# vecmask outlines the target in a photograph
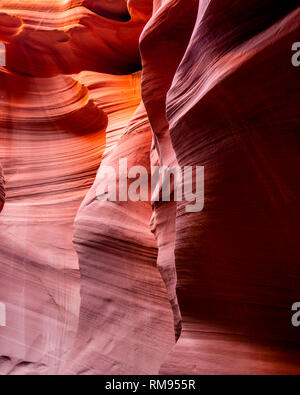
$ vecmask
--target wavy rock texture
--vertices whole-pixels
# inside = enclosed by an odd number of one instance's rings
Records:
[[[0,348],[2,357],[0,368],[2,373],[22,374],[33,373],[57,373],[73,343],[77,329],[80,304],[80,287],[77,257],[72,244],[74,219],[80,203],[93,181],[105,147],[105,131],[108,116],[89,99],[87,89],[69,77],[54,77],[49,80],[41,80],[7,74],[1,77],[2,94],[14,93],[9,100],[1,103],[1,160],[4,166],[7,180],[7,196],[6,205],[1,217],[0,231],[1,235],[1,300],[7,303],[8,319],[7,328],[1,328]],[[95,89],[91,88],[91,96],[97,98],[99,106],[106,104],[105,110],[112,117],[106,131],[111,147],[122,128],[135,110],[139,100],[138,77],[119,77],[114,81],[107,76],[96,75],[86,76],[87,84],[94,83]],[[115,85],[123,87],[124,97],[111,88]],[[119,125],[114,121],[114,117],[119,120]],[[101,86],[100,94],[96,87]]]
[[[299,373],[299,331],[290,324],[291,304],[298,298],[300,286],[298,276],[299,249],[298,240],[299,234],[295,220],[299,215],[296,173],[300,142],[295,134],[299,124],[299,81],[298,70],[291,66],[289,49],[299,35],[299,9],[288,15],[296,6],[295,2],[273,8],[271,2],[239,1],[232,2],[203,1],[199,3],[198,18],[188,48],[176,73],[167,96],[167,114],[172,142],[179,165],[205,165],[205,210],[200,213],[185,213],[185,204],[178,204],[176,218],[175,261],[178,276],[177,293],[183,321],[183,334],[161,370],[162,373],[222,373]],[[153,57],[146,54],[155,46],[150,40],[162,43],[170,33],[173,21],[179,37],[180,26],[176,21],[177,15],[192,6],[190,2],[170,1],[159,9],[143,33],[141,46],[144,65],[143,95],[148,112],[154,111],[157,103],[149,93],[151,76],[155,77]],[[160,140],[162,125],[154,125],[162,161],[165,157],[163,149],[170,153],[168,141]],[[165,47],[177,44],[173,38]],[[167,67],[163,76],[174,71]],[[166,234],[167,227],[161,231]]]
[[[159,4],[155,4],[153,17],[146,26],[140,41],[141,52],[143,61],[143,72],[142,87],[143,98],[148,114],[152,129],[155,132],[151,154],[151,166],[167,166],[171,168],[178,165],[177,159],[171,141],[169,127],[166,117],[166,96],[177,68],[183,56],[195,23],[198,2],[188,0],[179,2],[166,2],[159,8]],[[179,337],[181,330],[181,317],[177,299],[176,290],[177,279],[174,254],[176,231],[176,202],[172,201],[168,202],[153,202],[153,215],[151,221],[151,228],[156,237],[158,246],[158,254],[157,265],[166,284],[169,298],[174,314],[175,336]],[[180,35],[180,40],[175,39]]]
[[[1,273],[0,300],[7,304],[7,328],[1,328],[0,347],[1,353],[0,370],[2,374],[54,374],[58,372],[73,344],[77,330],[80,305],[80,276],[77,256],[72,243],[74,218],[82,200],[93,181],[106,145],[106,130],[109,144],[113,147],[114,141],[135,110],[140,100],[139,76],[113,77],[97,74],[77,76],[82,83],[85,78],[95,102],[91,101],[87,88],[72,78],[59,76],[48,79],[40,79],[2,72],[0,76],[1,84],[0,158],[5,170],[7,185],[7,196],[5,208],[1,216],[0,232],[1,236],[0,269]],[[107,126],[107,113],[111,119]],[[105,113],[99,108],[105,105]],[[123,94],[118,92],[121,86]]]
[[[2,72],[1,79],[1,117],[1,160],[5,169],[7,185],[7,196],[5,208],[2,214],[0,227],[1,239],[0,265],[1,277],[1,300],[7,304],[7,328],[1,328],[1,373],[56,373],[58,364],[71,343],[73,334],[76,330],[78,311],[80,302],[79,291],[79,277],[77,259],[72,246],[73,221],[80,202],[92,181],[100,161],[105,142],[106,115],[88,100],[88,91],[69,77],[55,77],[50,80],[35,80]]]
[[[77,330],[80,304],[80,276],[77,257],[72,244],[74,218],[79,205],[95,176],[105,145],[108,152],[115,145],[140,101],[140,75],[117,77],[94,73],[84,73],[73,78],[54,76],[61,71],[66,73],[84,69],[84,57],[80,57],[74,67],[73,60],[60,44],[66,43],[66,37],[62,29],[70,29],[87,16],[96,17],[84,8],[69,9],[71,5],[61,1],[21,3],[23,2],[2,2],[4,14],[0,14],[1,39],[7,43],[7,70],[1,70],[1,157],[8,182],[6,207],[1,218],[1,300],[7,304],[7,328],[1,328],[1,357],[0,368],[2,374],[42,374],[58,373],[62,367],[74,341]],[[139,6],[137,33],[131,35],[136,39],[134,63],[139,63],[137,42],[143,19],[143,8]],[[116,24],[99,17],[97,20],[103,28],[119,29]],[[117,68],[135,70],[125,59],[123,63],[118,61]],[[101,64],[89,68],[104,71],[106,66]],[[59,54],[66,58],[59,62]],[[70,61],[72,69],[65,60]],[[89,86],[89,91],[83,85]]]
[[[300,30],[298,0],[275,5],[271,0],[98,0],[1,0],[0,41],[6,44],[7,68],[0,68],[0,162],[4,168],[6,198],[0,221],[0,301],[7,305],[7,327],[0,327],[0,374],[156,374],[300,373],[299,329],[291,326],[291,305],[299,299],[299,249],[297,169],[300,89],[299,70],[291,65],[291,44],[299,40]],[[117,168],[118,160],[125,157],[129,165],[205,166],[205,209],[199,213],[185,213],[186,203],[116,202],[99,201],[96,196],[97,188],[102,185],[101,169],[108,165]],[[4,201],[3,177],[0,171],[0,210]]]
[[[146,0],[128,0],[127,5],[130,20],[125,22],[116,19],[109,19],[101,15],[101,9],[107,17],[109,13],[122,14],[124,7],[122,1],[115,2],[123,5],[119,11],[117,7],[111,7],[111,2],[101,2],[101,6],[95,7],[96,2],[90,1],[66,1],[62,0],[32,1],[24,4],[23,0],[4,1],[1,4],[2,13],[0,15],[0,39],[9,43],[7,47],[7,67],[16,72],[42,77],[48,77],[61,73],[77,73],[83,70],[89,70],[112,74],[128,74],[140,70],[140,58],[138,44],[139,37],[147,20],[151,16],[152,4]],[[12,34],[6,34],[7,26],[12,30]]]
[[[135,166],[143,166],[150,170],[150,161],[149,154],[151,142],[151,130],[143,105],[141,105],[130,122],[128,127],[115,148],[106,155],[101,164],[99,174],[81,206],[76,219],[74,241],[78,253],[81,272],[81,307],[79,328],[75,347],[66,366],[68,372],[80,374],[151,374],[157,373],[163,360],[174,344],[173,318],[165,286],[156,267],[157,252],[156,241],[148,226],[152,212],[150,202],[118,202],[101,201],[97,200],[97,189],[104,181],[101,171],[102,166],[112,166],[118,171],[119,158],[128,158],[128,168]]]

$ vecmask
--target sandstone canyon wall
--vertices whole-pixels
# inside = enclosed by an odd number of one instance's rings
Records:
[[[0,68],[0,169],[0,210],[5,202],[0,218],[0,301],[6,304],[8,322],[0,330],[0,374],[165,374],[300,373],[300,331],[291,325],[291,305],[300,298],[298,201],[300,70],[291,64],[291,45],[300,40],[300,8],[297,0],[280,5],[268,0],[85,0],[4,1],[0,2],[0,41],[6,44],[6,66]],[[121,158],[127,158],[128,166],[143,166],[150,172],[151,166],[205,166],[205,206],[201,212],[189,213],[185,210],[187,202],[119,201],[102,201],[97,198],[97,188],[103,184],[102,172],[106,165],[116,169]]]

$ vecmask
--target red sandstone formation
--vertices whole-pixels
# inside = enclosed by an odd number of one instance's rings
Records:
[[[115,1],[107,0],[103,0],[100,2],[97,0],[86,0],[81,4],[97,14],[102,16],[106,18],[121,21],[128,21],[131,17],[129,13],[126,0],[113,0]]]
[[[23,24],[21,19],[15,16],[11,16],[5,13],[1,12],[0,15],[0,38],[1,42],[9,43],[12,40],[19,34],[22,29]]]
[[[80,302],[77,258],[72,245],[73,221],[80,203],[95,175],[105,143],[106,115],[88,100],[88,90],[68,77],[57,77],[47,80],[43,80],[17,76],[9,73],[0,73],[1,93],[0,108],[1,114],[0,157],[5,170],[6,186],[6,204],[1,216],[0,229],[1,239],[0,262],[0,300],[7,305],[7,327],[1,328],[0,347],[1,352],[0,367],[2,374],[57,373],[58,363],[71,346],[76,330]]]
[[[195,21],[198,1],[183,0],[179,2],[166,2],[160,9],[156,3],[156,12],[147,25],[141,37],[141,51],[143,62],[142,94],[154,135],[151,160],[153,166],[165,166],[172,167],[178,165],[171,141],[168,123],[166,117],[166,96],[177,68],[183,56],[191,35]],[[176,231],[175,233],[176,201],[162,203],[158,202],[153,203],[153,214],[151,224],[152,230],[156,237],[158,246],[158,254],[157,265],[166,284],[170,301],[174,313],[175,333],[176,339],[180,335],[181,327],[181,317],[176,294],[176,286],[177,280],[174,254]],[[176,39],[180,36],[180,40]]]
[[[276,7],[270,13],[271,2],[200,2],[197,21],[189,46],[177,71],[167,97],[167,113],[173,147],[180,165],[205,165],[205,209],[200,213],[185,213],[184,204],[177,205],[175,261],[178,276],[177,293],[183,320],[183,334],[162,369],[162,373],[299,373],[300,349],[298,345],[300,332],[290,324],[291,305],[299,296],[298,266],[299,258],[299,229],[295,218],[299,218],[297,187],[297,162],[299,155],[296,133],[299,123],[299,109],[300,91],[298,71],[290,63],[289,44],[296,41],[300,31],[300,8],[289,14],[297,3]],[[283,344],[293,342],[292,350]],[[180,7],[185,8],[181,0]]]
[[[172,313],[163,281],[156,267],[157,253],[156,242],[149,226],[152,210],[149,202],[122,202],[98,201],[97,196],[97,188],[103,180],[101,174],[102,166],[113,166],[118,174],[119,159],[128,158],[128,168],[138,165],[150,169],[150,161],[151,129],[143,105],[141,105],[133,117],[117,145],[104,157],[99,170],[99,174],[81,206],[76,219],[74,240],[79,259],[79,265],[81,273],[81,306],[79,326],[74,348],[63,371],[75,374],[155,374],[174,344],[174,335]]]
[[[39,2],[35,5],[30,3],[24,6],[23,1],[15,0],[13,1],[4,1],[2,11],[0,15],[0,40],[2,31],[9,25],[9,31],[18,26],[18,34],[10,34],[4,33],[4,40],[8,42],[7,49],[7,67],[15,72],[42,77],[49,77],[61,73],[71,74],[86,70],[91,70],[111,74],[127,74],[132,73],[140,69],[140,60],[138,44],[139,37],[146,22],[151,15],[152,4],[146,0],[128,0],[128,14],[131,19],[125,22],[114,17],[118,9],[102,2],[100,7],[96,7],[93,1],[71,1],[67,2],[59,0],[53,1]],[[18,24],[20,20],[23,24],[21,30]],[[111,12],[113,19],[108,19]],[[120,13],[125,9],[122,5]],[[13,15],[15,19],[8,19]],[[102,17],[101,11],[105,14]]]
[[[291,325],[291,305],[300,298],[298,277],[299,247],[297,173],[299,153],[298,139],[300,90],[298,69],[291,64],[291,45],[300,39],[300,11],[297,0],[275,5],[271,0],[68,0],[4,1],[0,2],[0,41],[6,43],[7,67],[0,69],[0,162],[4,168],[6,200],[0,219],[0,301],[7,305],[7,327],[0,327],[0,374],[107,374],[300,373],[299,330]],[[110,202],[97,200],[96,191],[103,181],[100,169],[108,165],[117,168],[119,159],[126,157],[130,166],[141,165],[150,170],[151,165],[205,166],[205,207],[201,213],[185,213],[186,202]],[[0,211],[4,201],[3,175],[0,170]]]

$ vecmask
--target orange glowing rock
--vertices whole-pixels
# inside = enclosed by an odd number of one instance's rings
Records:
[[[291,48],[300,38],[300,10],[298,0],[276,3],[272,0],[1,0],[0,43],[5,44],[6,67],[0,67],[0,162],[4,170],[0,169],[0,302],[6,305],[7,325],[0,330],[0,374],[164,374],[300,373],[299,330],[291,325],[291,307],[299,296],[299,193],[298,182],[299,152],[299,68],[293,66]],[[100,165],[115,167],[124,156],[130,166],[141,165],[150,170],[150,166],[205,166],[205,208],[199,213],[186,213],[185,202],[106,202],[97,200],[96,191],[101,181],[96,175]]]

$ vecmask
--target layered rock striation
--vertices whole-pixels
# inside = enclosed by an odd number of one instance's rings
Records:
[[[299,299],[300,285],[298,275],[299,250],[297,165],[299,156],[299,69],[291,64],[291,46],[300,36],[300,10],[297,0],[281,4],[266,0],[126,0],[17,1],[0,1],[0,41],[6,45],[6,66],[0,68],[0,159],[5,175],[5,194],[3,174],[0,170],[0,211],[5,203],[0,220],[0,299],[7,307],[7,327],[0,327],[0,374],[202,374],[263,373],[274,374],[299,373],[300,360],[299,331],[291,325],[291,305]],[[106,165],[118,170],[119,159],[127,158],[128,166],[144,166],[150,174],[150,166],[205,166],[205,206],[201,212],[186,212],[187,201],[175,202],[131,201],[106,201],[98,199],[97,192],[104,182],[101,174]]]

